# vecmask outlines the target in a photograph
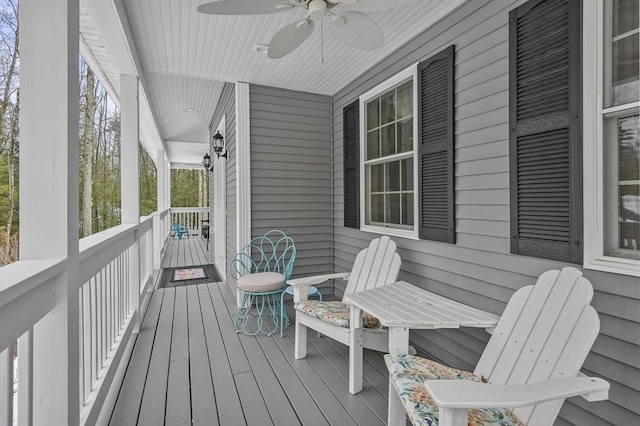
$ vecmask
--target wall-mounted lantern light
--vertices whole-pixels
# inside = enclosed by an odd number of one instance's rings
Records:
[[[217,155],[217,158],[223,157],[224,158],[228,158],[228,156],[227,152],[225,148],[224,137],[217,131],[215,135],[213,137],[213,150],[216,155]],[[224,149],[224,153],[222,153],[223,151]]]
[[[204,168],[208,171],[213,171],[212,162],[211,163],[211,158],[208,153],[205,153],[202,164]]]

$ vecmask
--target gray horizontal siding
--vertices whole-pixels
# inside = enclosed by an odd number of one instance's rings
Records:
[[[237,217],[236,213],[237,201],[236,168],[236,138],[235,85],[230,83],[225,83],[224,87],[221,93],[220,99],[210,126],[210,131],[214,133],[217,129],[213,127],[219,123],[223,116],[225,116],[225,127],[224,132],[226,148],[228,152],[228,157],[226,161],[226,209],[227,213],[226,224],[226,256],[227,262],[235,256],[237,249]],[[227,270],[228,283],[235,293],[235,285]],[[213,183],[211,181],[210,190],[213,191]],[[212,192],[210,194],[210,200],[214,200]],[[214,152],[211,148],[210,152]]]
[[[334,268],[336,272],[349,270],[358,251],[377,235],[343,227],[343,172],[342,109],[360,95],[402,70],[436,53],[451,44],[456,44],[455,99],[455,192],[457,245],[395,238],[403,263],[400,278],[435,292],[485,310],[500,314],[515,290],[535,282],[537,276],[546,270],[562,268],[566,264],[510,254],[510,236],[508,90],[508,12],[523,2],[503,0],[475,0],[464,5],[363,74],[333,97],[333,182]],[[610,401],[591,403],[574,397],[564,405],[556,424],[640,424],[640,287],[637,278],[584,269],[583,274],[594,284],[595,292],[592,304],[600,312],[601,332],[583,368],[586,373],[606,378],[611,384]],[[412,344],[436,359],[458,368],[473,369],[488,340],[488,335],[482,331],[461,329],[412,332]],[[345,285],[336,281],[336,294],[340,297]]]
[[[251,85],[250,91],[251,177],[252,235],[259,235],[271,229],[281,229],[293,238],[296,244],[297,254],[293,276],[304,276],[332,272],[332,209],[331,186],[332,179],[331,160],[331,107],[330,98],[326,96]],[[323,291],[328,294],[332,289],[328,288]]]

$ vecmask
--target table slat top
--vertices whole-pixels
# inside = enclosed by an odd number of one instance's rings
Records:
[[[483,311],[423,289],[404,281],[399,281],[394,283],[373,289],[350,294],[345,296],[345,302],[352,304],[376,317],[383,326],[403,326],[420,329],[443,328],[474,327],[488,328],[495,327],[500,317],[489,312]]]

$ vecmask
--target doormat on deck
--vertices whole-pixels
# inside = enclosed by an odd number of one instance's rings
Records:
[[[163,268],[161,274],[160,280],[158,288],[166,288],[190,285],[194,284],[214,282],[220,282],[221,280],[216,270],[215,265],[211,264],[205,265],[197,265],[185,267]]]

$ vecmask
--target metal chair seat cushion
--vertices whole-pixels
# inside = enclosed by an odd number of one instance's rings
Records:
[[[430,360],[405,354],[388,355],[388,354],[383,357],[389,371],[389,379],[398,393],[407,413],[410,422],[415,426],[433,426],[439,424],[439,410],[424,386],[424,380],[468,380],[481,382],[482,378],[471,373],[446,366]],[[504,426],[521,426],[522,424],[519,420],[509,409],[495,408],[486,408],[482,409],[470,409],[468,413],[468,426],[480,426],[489,424]]]
[[[248,274],[241,277],[237,280],[237,285],[240,290],[249,293],[261,293],[274,291],[282,289],[285,283],[285,278],[283,274],[272,272],[260,272],[256,273]]]

